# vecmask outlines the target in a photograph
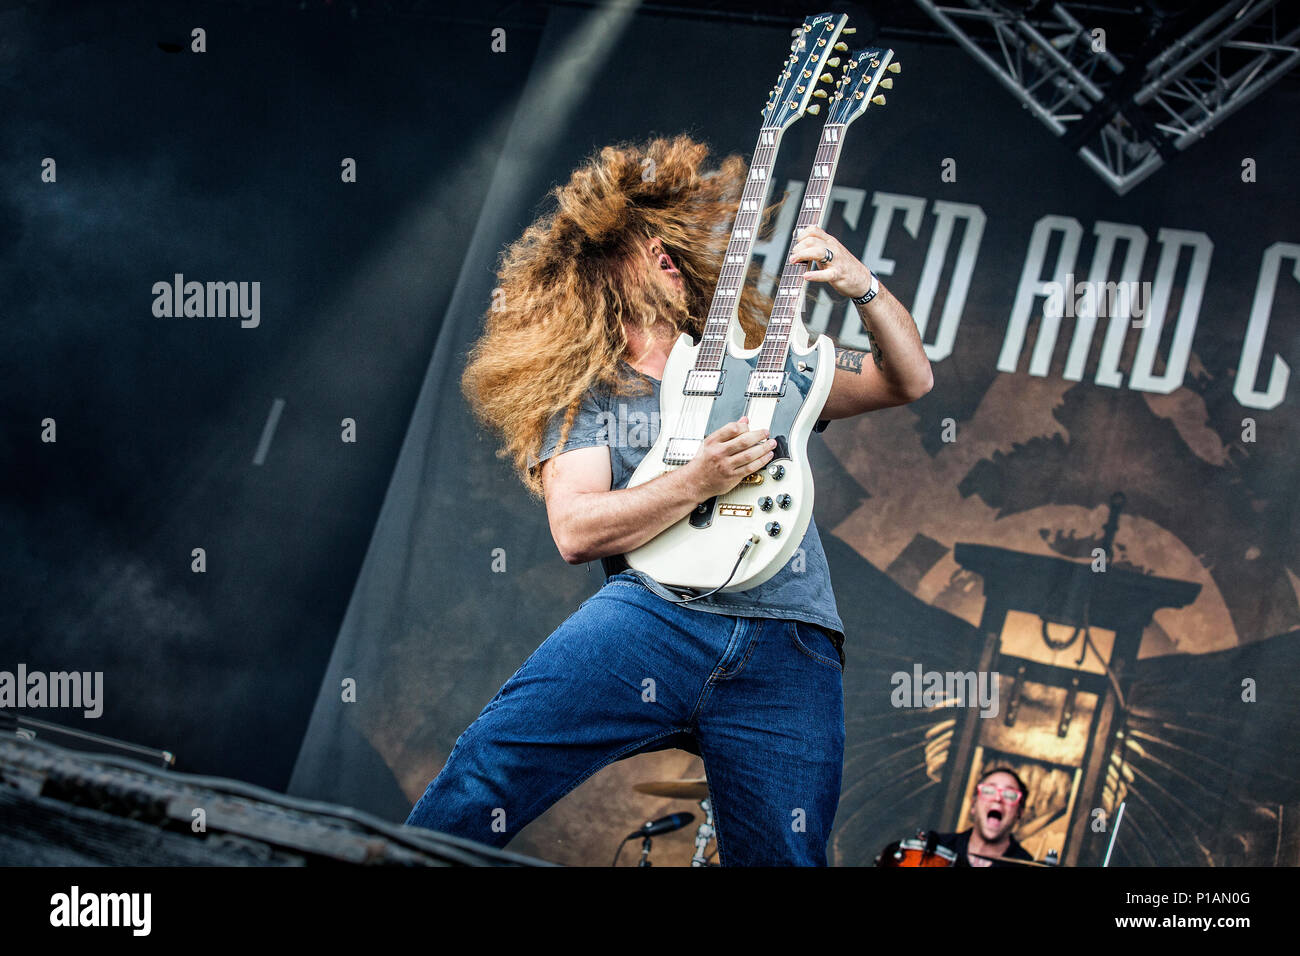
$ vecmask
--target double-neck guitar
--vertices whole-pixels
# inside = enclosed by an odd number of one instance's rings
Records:
[[[665,585],[708,593],[743,591],[767,581],[792,559],[813,517],[814,484],[807,456],[807,441],[830,392],[835,368],[833,343],[825,334],[812,341],[802,322],[806,263],[785,263],[763,342],[756,349],[746,349],[736,311],[781,132],[806,112],[834,44],[817,45],[818,26],[807,24],[765,112],[763,127],[705,329],[698,344],[683,333],[667,359],[660,386],[660,432],[627,484],[633,488],[690,462],[707,436],[746,415],[751,429],[768,429],[777,446],[768,466],[744,478],[733,490],[700,503],[691,513],[625,556],[629,566]],[[890,73],[900,72],[891,50],[865,49],[850,56],[833,94],[827,93],[828,112],[797,218],[796,231],[824,223],[846,129],[873,104],[885,103],[879,90],[892,88]],[[828,22],[821,31],[839,33],[843,26]]]

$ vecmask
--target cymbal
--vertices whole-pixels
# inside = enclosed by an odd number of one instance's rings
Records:
[[[632,788],[638,792],[650,795],[673,798],[699,800],[709,798],[709,793],[706,778],[682,780],[654,781],[635,784]]]

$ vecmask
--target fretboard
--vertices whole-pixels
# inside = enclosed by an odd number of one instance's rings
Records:
[[[783,128],[765,126],[760,133],[711,304],[694,365],[700,371],[721,369],[732,319],[736,314],[766,201],[771,185],[771,176]]]
[[[773,309],[755,369],[759,371],[782,371],[785,366],[792,325],[798,314],[806,288],[803,276],[807,269],[807,262],[786,263],[782,272]],[[829,197],[839,158],[845,124],[826,124],[823,129],[814,164],[809,177],[796,224],[797,229],[823,225],[829,203]]]

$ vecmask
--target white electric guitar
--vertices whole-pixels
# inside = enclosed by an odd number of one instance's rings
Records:
[[[812,343],[800,317],[805,295],[805,262],[785,264],[763,344],[747,351],[736,308],[749,256],[732,272],[731,246],[699,345],[683,333],[670,353],[662,376],[660,430],[657,439],[628,482],[632,488],[690,462],[708,435],[745,415],[751,429],[768,429],[777,443],[772,461],[727,493],[700,503],[693,512],[625,556],[628,565],[665,585],[710,593],[743,591],[769,580],[794,556],[812,519],[814,490],[806,443],[830,392],[835,367],[834,344],[823,334]],[[893,87],[889,74],[901,71],[890,50],[867,49],[852,55],[829,103],[828,115],[797,219],[796,231],[824,222],[845,131],[872,103],[885,104],[877,90]],[[803,112],[817,109],[778,95],[765,112],[764,134],[778,134]],[[810,96],[820,62],[803,73],[799,96]],[[757,154],[747,191],[757,178],[766,186],[771,166],[760,168]],[[747,207],[743,201],[732,238],[735,245]],[[744,249],[752,253],[752,235]],[[748,218],[743,232],[753,232]]]

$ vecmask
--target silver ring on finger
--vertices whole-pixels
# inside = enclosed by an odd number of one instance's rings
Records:
[[[821,265],[824,266],[829,265],[833,260],[833,251],[828,247],[826,247],[825,252],[826,252],[825,256],[821,261]]]

